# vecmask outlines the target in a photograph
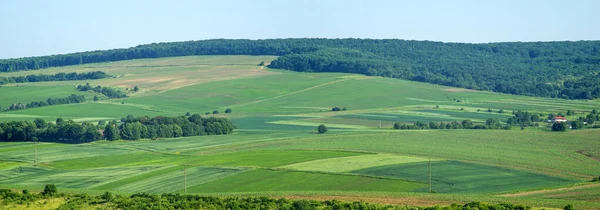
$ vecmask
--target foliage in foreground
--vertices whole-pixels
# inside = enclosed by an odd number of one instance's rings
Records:
[[[334,200],[318,201],[312,200],[290,200],[283,198],[277,199],[265,197],[219,197],[192,195],[168,194],[157,195],[144,193],[134,194],[130,196],[114,195],[109,192],[96,196],[84,194],[57,194],[55,188],[53,193],[47,193],[45,189],[41,194],[21,193],[15,192],[9,189],[0,189],[0,198],[4,204],[27,204],[40,199],[55,197],[60,197],[65,198],[66,202],[61,205],[58,209],[79,209],[85,206],[91,206],[102,205],[103,208],[110,209],[233,209],[280,209],[297,210],[320,209],[370,209],[374,210],[378,209],[411,210],[465,210],[469,209],[490,210],[526,210],[531,208],[527,206],[517,205],[507,203],[497,204],[489,204],[478,202],[473,202],[462,205],[454,204],[443,207],[438,206],[430,207],[423,207],[392,205],[373,204],[360,201],[353,202],[349,202]]]

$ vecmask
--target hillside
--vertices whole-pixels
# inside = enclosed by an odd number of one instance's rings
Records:
[[[85,81],[71,80],[11,83],[0,86],[0,107],[81,93],[88,100],[78,103],[47,106],[0,112],[0,134],[9,121],[11,133],[30,132],[46,135],[49,128],[82,127],[87,131],[104,131],[97,141],[84,143],[72,141],[64,136],[54,141],[48,135],[38,137],[39,142],[23,141],[0,142],[0,188],[41,191],[45,184],[55,184],[61,192],[101,195],[106,191],[120,195],[177,193],[222,197],[266,197],[276,198],[359,201],[406,206],[431,206],[478,201],[496,204],[505,202],[536,207],[561,208],[571,203],[578,209],[599,209],[596,191],[598,184],[589,181],[600,174],[597,145],[600,129],[592,129],[592,124],[580,129],[551,133],[546,116],[567,113],[566,118],[574,121],[600,107],[599,101],[569,100],[513,95],[473,90],[399,79],[348,73],[324,72],[296,72],[257,66],[260,62],[268,63],[281,57],[269,56],[229,55],[225,56],[190,56],[131,60],[48,68],[35,71],[44,74],[104,72],[111,77]],[[176,121],[175,116],[190,120],[225,118],[237,127],[226,135],[211,134],[154,136],[141,134],[130,137],[136,123],[149,130],[160,121]],[[497,119],[503,129],[441,129],[393,130],[394,123],[443,123],[447,125],[467,120],[475,125],[485,126],[489,119]],[[86,83],[126,91],[128,97],[91,99],[102,94],[90,90],[81,91],[76,87]],[[506,124],[520,109],[541,118],[530,124],[512,125]],[[44,202],[60,204],[102,201],[90,196],[79,202],[69,197],[40,198],[39,203]],[[1,77],[17,77],[31,75],[33,71],[0,72]],[[432,167],[432,190],[438,193],[428,193],[427,168],[430,158]],[[121,140],[105,136],[111,128],[118,128]],[[323,124],[329,128],[325,134],[317,134],[317,126]],[[11,203],[6,206],[26,208],[26,204]],[[12,129],[20,124],[32,129]],[[46,121],[47,128],[34,123]],[[137,86],[139,91],[130,91]]]
[[[507,43],[471,44],[422,41],[355,39],[281,39],[259,40],[220,40],[211,40],[150,44],[124,49],[14,59],[0,60],[0,71],[7,72],[73,65],[147,58],[154,58],[196,55],[275,55],[280,56],[271,63],[271,67],[306,72],[335,72],[356,73],[374,76],[383,76],[457,87],[522,95],[572,99],[594,99],[600,96],[600,41]]]

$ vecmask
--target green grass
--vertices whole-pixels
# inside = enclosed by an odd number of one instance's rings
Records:
[[[321,159],[360,155],[365,153],[326,151],[295,150],[289,151],[256,151],[240,152],[206,155],[176,155],[149,153],[137,153],[96,157],[75,159],[61,161],[50,164],[51,167],[61,169],[80,169],[106,167],[146,165],[161,165],[174,164],[185,165],[183,164],[222,166],[236,166],[259,167],[272,167],[314,160]]]
[[[500,192],[530,189],[540,189],[550,187],[554,187],[562,185],[573,184],[573,180],[562,179],[544,175],[515,170],[461,162],[457,161],[435,161],[431,162],[432,174],[432,182],[433,190],[440,193],[485,193]],[[417,162],[411,163],[381,166],[356,170],[352,173],[364,174],[374,176],[391,177],[424,182],[428,182],[428,162]],[[428,188],[423,188],[416,191],[423,192],[427,192]]]
[[[0,86],[0,105],[2,108],[2,110],[7,109],[10,105],[18,103],[26,104],[35,101],[46,101],[49,97],[56,98],[64,98],[73,94],[83,95],[86,96],[86,99],[92,99],[94,94],[93,93],[85,92],[78,91],[74,86],[68,85],[61,85],[44,87],[29,85],[33,83],[19,83],[19,86]]]
[[[378,166],[396,164],[427,161],[427,158],[417,157],[402,156],[387,154],[376,154],[372,155],[367,155],[344,157],[324,159],[305,162],[283,166],[282,168],[306,171],[337,172],[349,172],[360,169]]]
[[[188,192],[198,193],[207,192],[253,192],[276,191],[378,191],[410,191],[424,186],[424,184],[409,182],[398,180],[380,179],[365,177],[311,173],[282,171],[259,170],[254,170],[204,184],[188,188]]]
[[[179,170],[148,178],[128,184],[113,188],[118,191],[135,192],[161,193],[168,192],[183,192],[184,170]],[[187,171],[187,186],[189,187],[228,177],[233,176],[244,171],[244,169],[226,168],[204,167],[190,167],[186,169]]]

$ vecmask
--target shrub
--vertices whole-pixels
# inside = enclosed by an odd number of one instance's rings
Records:
[[[211,113],[214,114],[219,114],[219,111],[215,110]]]
[[[229,108],[225,110],[225,113],[231,113],[232,111],[233,110]]]
[[[43,196],[51,196],[57,193],[57,189],[55,185],[53,184],[47,184],[44,189],[41,193]]]
[[[340,111],[342,110],[338,107],[334,107],[330,110],[335,111]]]
[[[318,133],[323,134],[327,132],[328,130],[328,128],[323,124],[322,124],[318,126]]]

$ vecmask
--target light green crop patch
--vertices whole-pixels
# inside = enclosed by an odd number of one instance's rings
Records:
[[[324,159],[294,164],[280,167],[283,168],[307,171],[337,172],[348,172],[360,169],[386,165],[420,162],[427,161],[427,158],[407,156],[403,156],[388,154],[377,154],[373,155],[366,155],[345,157]]]

